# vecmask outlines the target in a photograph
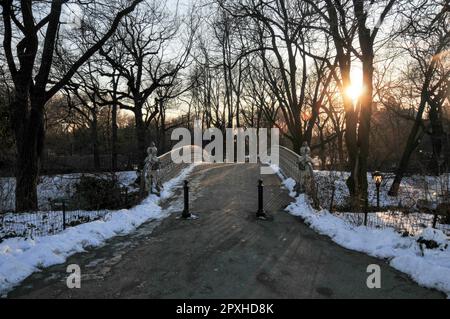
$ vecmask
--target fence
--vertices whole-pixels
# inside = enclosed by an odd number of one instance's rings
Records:
[[[368,227],[377,228],[382,228],[391,227],[404,234],[416,234],[421,230],[427,227],[433,227],[441,230],[445,233],[450,235],[450,223],[449,225],[450,216],[439,216],[434,214],[419,212],[416,207],[416,211],[402,211],[391,206],[387,211],[363,213],[343,212],[339,212],[333,213],[337,216],[356,226],[362,225],[366,222]],[[280,168],[284,176],[289,177],[298,182],[300,181],[299,165],[300,156],[287,148],[280,146]],[[326,209],[334,205],[332,203],[335,196],[336,178],[331,178],[331,182],[327,184],[322,177],[311,181],[316,185],[311,188],[315,191],[311,196],[317,196],[321,203]],[[370,202],[376,202],[376,198],[372,198]]]
[[[32,213],[12,213],[0,214],[0,242],[8,238],[17,237],[33,238],[39,236],[43,236],[56,234],[62,231],[66,228],[101,219],[106,219],[109,215],[114,214],[115,210],[123,208],[129,208],[139,203],[142,199],[142,194],[139,189],[133,190],[123,186],[120,191],[107,201],[96,203],[97,209],[93,210],[86,210],[80,209],[81,203],[78,198],[67,198],[54,200],[51,205],[52,209],[49,211],[40,211]],[[176,149],[159,156],[160,162],[160,169],[159,173],[162,184],[179,175],[182,169],[186,168],[190,164],[186,163],[175,164],[171,159],[171,152],[190,152],[193,159],[198,152],[194,152],[196,146],[191,146],[181,149]],[[114,210],[106,209],[103,207],[114,207]],[[61,194],[62,198],[66,194]]]
[[[11,213],[0,215],[0,242],[6,239],[14,237],[34,238],[38,236],[54,235],[64,230],[65,228],[105,218],[110,212],[106,210],[94,211],[68,211],[63,210],[59,211],[55,211],[30,213],[23,213],[19,214]]]
[[[407,213],[399,211],[389,211],[385,212],[381,212],[367,213],[367,226],[373,228],[385,228],[390,227],[395,229],[403,234],[415,235],[423,229],[427,227],[433,227],[442,231],[448,235],[450,235],[450,224],[447,224],[439,222],[445,217],[437,216],[436,222],[434,215],[422,213]],[[366,217],[364,213],[350,213],[336,212],[335,215],[345,220],[349,223],[356,226],[364,225],[364,222]]]

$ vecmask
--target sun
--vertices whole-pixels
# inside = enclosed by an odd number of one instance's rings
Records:
[[[355,103],[358,101],[361,96],[363,92],[362,77],[362,73],[360,69],[356,68],[352,70],[350,76],[351,80],[351,84],[345,89],[345,93],[347,97],[348,97]]]
[[[355,83],[353,83],[345,90],[345,94],[354,102],[357,102],[360,97],[362,93],[362,87],[358,85],[355,85]]]

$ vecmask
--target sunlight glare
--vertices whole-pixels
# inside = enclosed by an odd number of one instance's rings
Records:
[[[345,93],[355,104],[363,93],[362,77],[361,70],[360,70],[356,68],[351,70],[351,85],[346,88]]]
[[[345,92],[348,97],[352,99],[353,102],[356,102],[359,98],[361,95],[362,91],[362,87],[360,86],[358,86],[353,83],[346,89],[346,91]]]

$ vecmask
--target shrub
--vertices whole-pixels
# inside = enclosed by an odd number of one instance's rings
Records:
[[[75,186],[75,192],[73,198],[73,205],[78,206],[74,208],[85,210],[110,209],[117,209],[122,205],[121,194],[121,187],[117,180],[113,178],[109,178],[90,176],[82,176],[79,181]]]

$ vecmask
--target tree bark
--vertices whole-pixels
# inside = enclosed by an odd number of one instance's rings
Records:
[[[15,132],[17,153],[16,164],[16,198],[15,203],[16,207],[16,211],[33,211],[38,210],[37,189],[40,165],[44,139],[44,130],[43,103],[34,102],[32,106],[29,115],[27,119],[23,120],[23,116],[15,119],[22,123],[15,125]],[[26,101],[18,99],[13,102],[13,109],[18,110],[26,108]]]
[[[117,78],[117,79],[113,77],[113,94],[112,98],[113,102],[112,106],[111,123],[111,130],[112,134],[111,139],[111,167],[113,172],[117,171],[118,166],[117,159],[118,155],[117,154],[117,144],[118,134],[117,115],[118,111],[117,98],[118,77]]]
[[[363,77],[364,91],[361,100],[361,105],[360,118],[358,132],[358,145],[359,149],[358,160],[358,184],[357,195],[361,196],[361,200],[364,201],[364,205],[367,207],[368,202],[367,160],[369,155],[370,131],[370,127],[373,102],[373,61],[374,57],[371,43],[365,43],[363,51]]]
[[[166,152],[166,115],[165,106],[162,104],[165,103],[161,100],[158,100],[160,112],[160,127],[159,146],[159,150],[162,154]]]
[[[140,106],[136,105],[134,109],[135,117],[135,130],[137,142],[137,156],[138,164],[139,168],[143,168],[146,155],[146,130],[145,125],[143,120],[142,107],[143,106]]]
[[[94,163],[94,167],[95,171],[99,171],[100,169],[100,159],[98,147],[98,126],[97,115],[94,111],[93,114],[93,119],[91,125],[91,139],[93,155]]]
[[[435,175],[438,176],[442,173],[442,168],[441,157],[443,145],[443,140],[445,132],[442,121],[442,114],[441,105],[443,104],[442,100],[446,97],[435,96],[434,98],[429,98],[429,103],[430,107],[429,114],[431,133],[430,133],[432,149],[432,165],[431,167]]]
[[[351,197],[355,197],[358,186],[357,175],[357,160],[358,156],[357,137],[357,114],[352,100],[346,96],[345,92],[345,88],[350,85],[350,65],[346,63],[341,67],[342,81],[343,89],[341,93],[343,96],[344,103],[345,117],[346,128],[344,138],[347,149],[348,159],[348,166],[350,171],[350,175],[346,181],[346,184],[349,191]]]
[[[337,142],[338,150],[338,154],[339,166],[340,170],[343,170],[344,168],[345,160],[343,144],[343,136],[342,132],[338,132]]]

